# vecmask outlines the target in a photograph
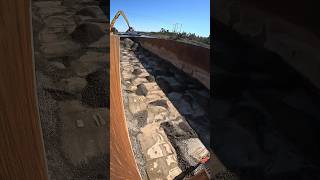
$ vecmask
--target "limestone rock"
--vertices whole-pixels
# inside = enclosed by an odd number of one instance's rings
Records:
[[[167,120],[168,112],[169,111],[165,108],[161,106],[158,106],[148,105],[147,108],[148,115],[147,120],[148,123],[158,122],[159,121],[163,121]]]
[[[128,99],[129,111],[133,114],[134,114],[140,111],[146,110],[147,105],[144,103],[145,99],[145,97],[144,96],[140,96],[132,95],[128,97]]]
[[[164,132],[162,128],[157,123],[147,124],[144,128],[141,128],[141,134],[138,135],[138,139],[141,145],[143,155],[146,160],[146,166],[147,173],[150,179],[172,179],[181,173],[181,169],[178,166],[177,156],[175,151]]]

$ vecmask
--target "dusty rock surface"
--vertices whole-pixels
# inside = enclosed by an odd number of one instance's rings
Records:
[[[106,140],[108,136],[109,111],[108,98],[109,93],[106,91],[109,89],[107,79],[109,58],[107,49],[109,45],[108,37],[106,31],[108,22],[99,5],[99,1],[91,0],[79,1],[69,0],[47,1],[34,1],[32,3],[32,14],[34,50],[35,50],[36,81],[39,104],[40,116],[43,134],[48,167],[48,171],[50,179],[105,179],[107,176],[105,169],[109,166],[107,160],[108,150]]]

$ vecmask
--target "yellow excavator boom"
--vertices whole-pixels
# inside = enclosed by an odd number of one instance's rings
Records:
[[[126,16],[122,10],[119,10],[114,17],[111,22],[110,27],[110,32],[112,32],[112,30],[116,21],[119,17],[121,14],[122,16],[125,20],[128,27],[128,30],[126,31],[133,31],[133,29],[129,24],[129,22]]]

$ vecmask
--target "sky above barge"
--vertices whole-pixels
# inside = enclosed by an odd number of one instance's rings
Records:
[[[174,27],[174,24],[179,24],[175,26],[177,27],[177,31],[185,32],[207,37],[210,33],[210,0],[163,0],[159,1],[147,0],[110,0],[110,18],[112,19],[118,10],[123,10],[129,20],[130,24],[135,30],[140,31],[153,31],[158,32],[162,28],[173,31]],[[126,31],[127,29],[126,23],[122,17],[119,18],[114,26],[120,31]]]

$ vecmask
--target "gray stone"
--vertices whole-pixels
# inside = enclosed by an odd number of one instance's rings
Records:
[[[73,61],[71,64],[71,68],[78,76],[83,77],[87,76],[87,75],[97,71],[99,67],[96,63],[92,63],[80,61]]]
[[[138,57],[140,59],[142,59],[146,57],[142,54],[139,54]]]
[[[34,7],[41,8],[53,7],[57,7],[61,5],[61,1],[34,1],[32,4]]]
[[[72,16],[60,15],[54,15],[56,16],[52,16],[48,17],[45,21],[46,25],[47,26],[45,27],[49,29],[49,33],[63,33],[68,34],[72,32],[76,28],[76,24],[73,19]]]
[[[155,80],[154,76],[150,75],[145,77],[147,78],[146,79],[150,82],[154,82]]]
[[[192,102],[192,107],[193,111],[192,116],[196,118],[199,117],[205,116],[206,114],[206,113],[199,104],[195,101]]]
[[[148,93],[148,91],[145,85],[143,84],[139,84],[137,87],[136,94],[138,95],[142,95],[146,96]]]
[[[39,32],[43,26],[44,24],[42,20],[40,18],[33,14],[32,17],[32,26],[34,33],[37,32]]]
[[[210,157],[210,153],[200,140],[199,138],[189,138],[191,139],[180,140],[176,141],[176,145],[179,147],[180,151],[180,152],[184,158],[189,164],[194,166],[195,165],[203,158],[206,157]]]
[[[145,110],[141,111],[140,111],[134,114],[133,116],[137,121],[139,127],[143,127],[147,124],[148,112]]]
[[[130,48],[134,51],[136,51],[138,49],[139,45],[138,43],[134,43],[132,47]]]
[[[92,43],[99,40],[104,34],[104,33],[101,28],[97,24],[91,23],[84,23],[80,25],[72,32],[72,34],[71,35],[74,40],[81,43],[88,44]]]
[[[85,16],[90,16],[96,18],[105,18],[105,16],[103,12],[100,8],[99,6],[87,6],[89,7],[85,7],[79,10],[76,14],[79,14]]]
[[[107,143],[105,140],[108,135],[104,128],[97,128],[93,121],[92,114],[98,114],[104,119],[108,120],[109,115],[109,111],[105,108],[98,108],[94,109],[83,106],[80,101],[71,100],[73,101],[64,101],[59,103],[58,116],[62,124],[60,129],[59,140],[62,142],[60,147],[63,154],[72,164],[72,165],[77,166],[81,164],[81,162],[89,163],[91,159],[97,156],[102,156],[107,151],[106,147]],[[81,119],[85,126],[80,128],[75,127],[75,121]]]
[[[171,101],[175,102],[173,103],[178,103],[181,99],[182,98],[182,94],[177,92],[172,92],[168,94],[167,96],[170,100]]]
[[[156,81],[160,88],[166,93],[170,93],[172,90],[170,85],[167,81],[162,78],[157,78],[157,80]]]
[[[66,10],[66,8],[62,6],[61,5],[61,1],[36,1],[38,2],[34,2],[33,5],[34,6],[38,8],[38,12],[41,18],[44,19],[49,16],[53,15],[54,14],[64,13]]]
[[[98,40],[99,41],[93,42],[93,43],[89,45],[89,47],[94,48],[106,48],[110,46],[109,43],[109,35],[107,34],[103,36]]]
[[[138,85],[143,83],[147,83],[148,81],[144,78],[138,78],[140,77],[132,79],[131,80],[132,84],[134,85]]]
[[[173,77],[161,76],[157,76],[157,80],[166,81],[170,87],[171,90],[176,91],[180,91],[182,88],[181,84],[174,78]]]
[[[167,101],[168,100],[162,99],[158,100],[148,103],[151,105],[156,106],[161,106],[165,108],[168,108]]]
[[[47,43],[43,44],[40,48],[40,49],[46,58],[51,58],[58,57],[69,56],[73,53],[79,50],[80,50],[80,45],[69,40],[64,40],[66,41]]]
[[[63,0],[62,5],[68,7],[75,7],[76,3],[77,5],[78,0]]]
[[[37,84],[40,88],[49,89],[55,90],[59,89],[53,82],[50,77],[43,74],[44,73],[37,72],[36,76],[37,80],[37,82],[41,82]]]
[[[184,115],[191,115],[193,114],[193,110],[190,103],[186,100],[184,99],[182,99],[179,103],[178,108],[180,112]]]
[[[237,168],[246,167],[255,167],[263,165],[265,158],[264,154],[257,143],[255,137],[248,131],[243,128],[235,123],[225,120],[222,122],[218,122],[212,126],[216,127],[213,132],[215,151],[220,155],[218,156],[222,159],[232,167],[239,167]]]
[[[178,120],[166,122],[161,124],[165,131],[168,136],[173,137],[177,140],[181,139],[196,138],[198,137],[196,133],[195,132],[186,121],[181,118],[178,119]]]
[[[92,63],[97,63],[104,64],[104,66],[107,62],[108,63],[109,58],[108,54],[104,52],[99,52],[89,51],[84,54],[84,55],[80,57],[79,61],[81,62]]]
[[[123,41],[126,48],[131,48],[131,47],[134,43],[131,39],[127,38],[126,37]]]
[[[65,65],[62,63],[56,61],[52,61],[48,63],[47,67],[47,71],[53,71],[66,69]]]
[[[58,83],[58,86],[62,88],[65,91],[71,93],[77,93],[84,89],[84,88],[87,84],[87,83],[86,79],[77,77],[71,77],[73,78],[63,79]]]
[[[138,68],[137,68],[133,70],[132,74],[137,75],[141,74],[142,72],[142,70]]]

